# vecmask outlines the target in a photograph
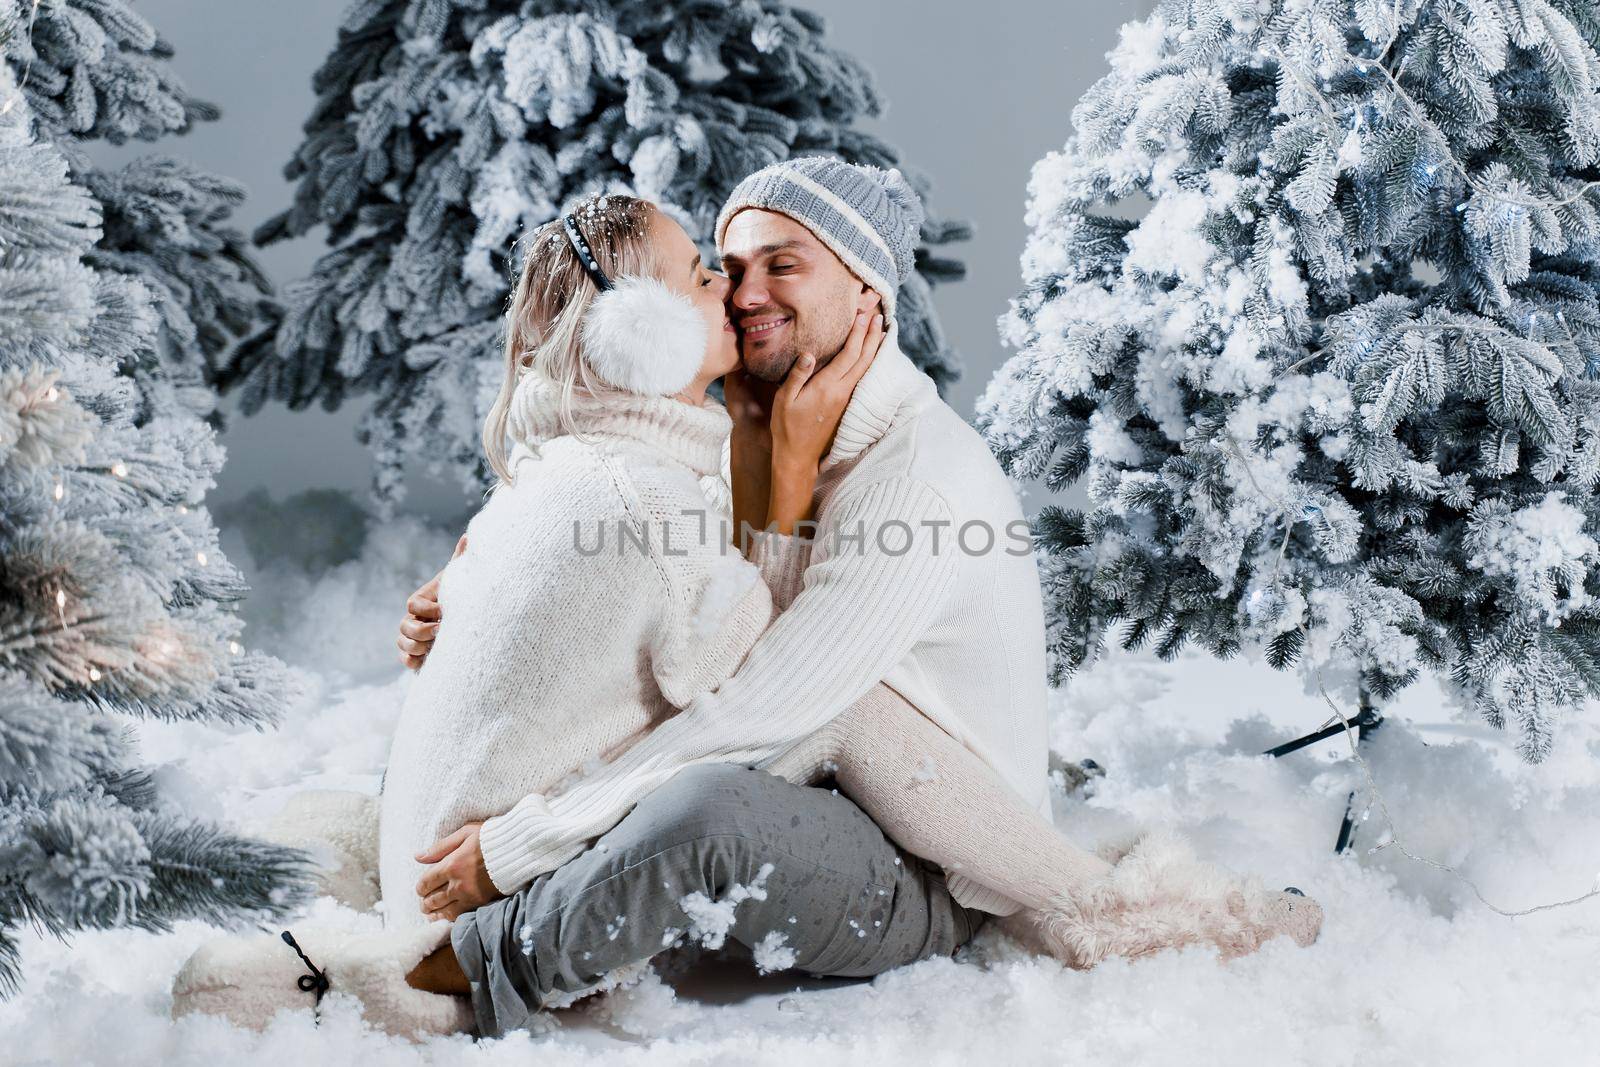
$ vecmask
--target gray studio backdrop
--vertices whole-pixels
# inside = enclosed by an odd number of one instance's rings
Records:
[[[888,108],[876,129],[933,179],[936,210],[973,221],[977,237],[955,249],[969,265],[968,280],[938,289],[937,300],[944,325],[965,361],[965,373],[948,398],[966,417],[1003,354],[994,325],[1016,287],[1026,185],[1032,162],[1065,141],[1072,104],[1106,68],[1104,54],[1116,43],[1118,26],[1151,10],[1147,0],[805,0],[802,4],[828,18],[830,38],[873,69]],[[310,77],[334,43],[344,5],[330,0],[276,0],[268,5],[237,0],[146,0],[136,5],[176,49],[175,66],[192,91],[222,107],[224,118],[160,148],[247,184],[251,196],[236,218],[247,231],[289,202],[291,188],[280,174],[312,104]],[[223,439],[229,459],[209,502],[226,505],[259,487],[279,498],[316,486],[365,490],[368,456],[352,435],[364,401],[334,413],[269,407],[250,419],[234,417]],[[318,235],[259,253],[266,270],[280,286],[305,273],[321,248]],[[406,507],[442,518],[458,518],[470,504],[456,487],[416,479]],[[107,160],[150,149],[148,145],[101,152]]]

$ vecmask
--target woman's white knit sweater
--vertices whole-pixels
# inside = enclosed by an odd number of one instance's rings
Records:
[[[724,543],[719,520],[727,502],[721,460],[731,424],[724,407],[709,399],[703,408],[668,398],[629,397],[600,404],[579,399],[574,410],[580,436],[557,434],[555,393],[543,381],[528,375],[516,390],[509,422],[513,483],[498,488],[468,526],[468,548],[444,570],[438,594],[444,620],[427,660],[411,684],[393,742],[383,791],[380,830],[380,879],[390,923],[422,922],[415,886],[424,868],[413,856],[466,823],[512,811],[529,812],[564,779],[615,755],[731,675],[775,614],[773,600],[760,570]],[[526,880],[529,843],[485,829],[482,845],[492,878],[504,888]],[[757,555],[780,569],[794,560]]]
[[[624,724],[660,723],[617,755],[564,790],[529,796],[485,823],[480,836],[490,877],[507,894],[571,858],[622,818],[638,800],[688,764],[712,761],[765,764],[853,704],[881,680],[979,756],[1048,820],[1044,631],[1038,575],[1016,494],[977,433],[939,399],[931,381],[899,350],[894,330],[852,394],[817,486],[820,533],[816,541],[763,537],[757,560],[782,612],[753,648],[741,644],[764,624],[765,591],[754,587],[712,641],[693,644],[697,669],[676,675],[668,697],[682,699],[707,689],[676,716],[623,715]],[[555,657],[535,675],[561,695],[560,724],[567,729],[574,714],[611,715],[610,702],[627,697],[626,686],[606,680],[644,630],[619,589],[630,582],[649,589],[640,575],[620,572],[609,559],[553,584],[582,592],[584,610],[543,605],[550,581],[531,592],[506,585],[505,596],[540,613],[596,626],[555,650],[539,639],[524,655]],[[1016,904],[955,874],[948,880],[956,899],[969,906],[1004,914]],[[553,730],[533,726],[523,765],[545,762],[539,745]],[[681,620],[693,612],[639,608],[652,618]],[[446,604],[440,642],[447,641],[458,604]],[[639,687],[648,692],[649,657],[641,653]],[[612,612],[623,621],[613,637],[603,633]],[[701,596],[696,581],[684,580],[682,596]]]

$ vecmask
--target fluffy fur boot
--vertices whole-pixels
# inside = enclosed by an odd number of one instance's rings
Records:
[[[1166,949],[1199,943],[1215,945],[1225,960],[1248,954],[1273,937],[1286,935],[1302,946],[1310,946],[1318,937],[1323,917],[1321,907],[1297,890],[1268,891],[1254,877],[1243,877],[1197,858],[1187,840],[1171,830],[1145,832],[1126,846],[1101,847],[1100,855],[1115,865],[1105,878],[1059,898],[1049,907],[1029,914],[1031,942],[1074,968],[1087,969],[1108,956],[1140,957]]]
[[[379,899],[378,849],[380,797],[351,791],[335,790],[307,790],[294,794],[261,833],[266,839],[308,851],[317,863],[316,881],[320,892],[357,911],[372,911]]]
[[[471,1032],[474,1018],[467,998],[425,992],[409,985],[404,978],[420,961],[449,940],[450,923],[436,922],[404,930],[361,933],[326,927],[304,926],[293,934],[293,946],[279,935],[230,936],[201,945],[178,972],[172,988],[172,1017],[177,1018],[194,1012],[225,1016],[237,1025],[261,1030],[282,1010],[315,1012],[323,993],[353,995],[360,1002],[364,1019],[377,1029],[415,1040],[430,1035]]]

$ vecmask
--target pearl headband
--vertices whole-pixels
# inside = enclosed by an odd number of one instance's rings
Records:
[[[613,283],[604,273],[599,266],[587,242],[577,228],[576,216],[572,214],[563,216],[562,223],[568,240],[586,271],[598,289],[603,292],[613,289]]]

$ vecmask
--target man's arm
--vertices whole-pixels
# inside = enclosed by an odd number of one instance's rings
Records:
[[[687,765],[709,762],[753,764],[781,751],[843,711],[902,660],[925,631],[952,586],[956,571],[948,507],[933,489],[918,482],[886,481],[866,488],[838,507],[839,528],[847,537],[862,529],[860,544],[839,539],[832,553],[807,568],[803,591],[754,646],[737,673],[714,692],[705,694],[564,794],[548,798],[536,795],[482,824],[480,842],[489,875],[501,892],[512,892],[536,876],[559,866],[620,820],[635,803]]]
[[[442,617],[442,611],[438,602],[439,585],[444,571],[443,567],[440,572],[413,593],[407,602],[407,615],[403,618],[397,643],[402,663],[411,670],[419,670],[434,643]],[[451,558],[455,559],[465,551],[468,537],[464,533],[459,539]]]

